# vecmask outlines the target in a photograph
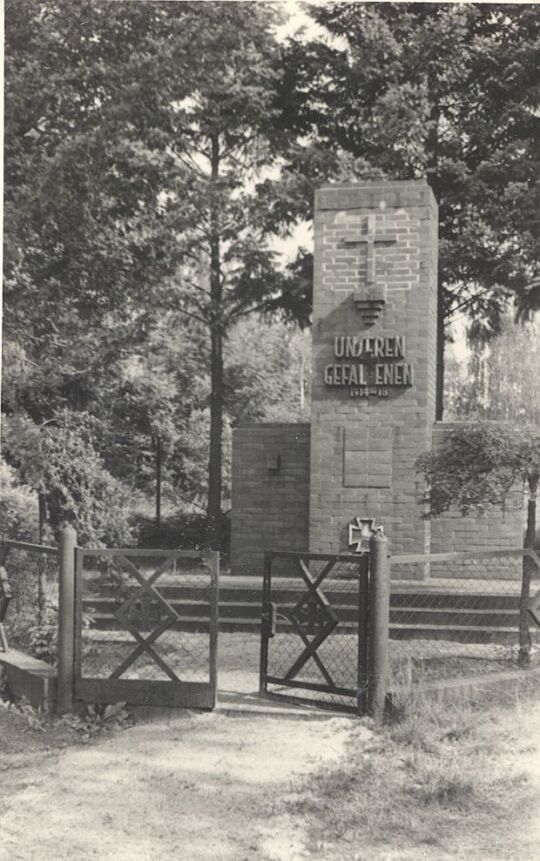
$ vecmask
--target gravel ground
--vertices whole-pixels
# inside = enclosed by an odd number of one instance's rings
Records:
[[[282,811],[274,816],[274,808],[295,782],[340,759],[351,723],[346,717],[320,721],[263,718],[228,718],[219,714],[196,715],[188,713],[173,720],[138,726],[84,749],[70,748],[59,756],[35,760],[3,774],[5,793],[0,813],[1,861],[87,861],[153,861],[157,859],[185,859],[189,861],[239,861],[257,859],[264,861],[294,861],[303,857],[304,835],[301,819],[290,819]],[[366,740],[372,735],[366,728]]]
[[[441,820],[445,805],[429,819],[433,834],[428,843],[422,831],[400,820],[399,799],[394,785],[396,769],[407,775],[405,750],[374,732],[368,722],[338,717],[316,720],[186,713],[104,736],[83,746],[75,744],[62,722],[47,728],[32,724],[31,717],[0,707],[0,861],[156,861],[305,861],[418,861],[534,861],[540,841],[540,761],[539,757],[540,703],[524,702],[496,719],[491,715],[473,736],[464,735],[462,757],[482,743],[482,732],[497,739],[484,766],[494,774],[517,774],[516,793],[526,789],[527,807],[516,817],[516,802],[501,783],[503,797],[493,811],[483,805],[481,825],[457,806],[455,816]],[[387,835],[364,826],[385,803],[408,837],[404,841],[387,825]],[[354,816],[347,828],[330,828],[332,817],[341,823],[341,806],[324,787],[333,774],[342,775],[337,787]],[[355,789],[346,768],[365,768],[370,759],[377,774]],[[509,813],[502,823],[500,819],[501,804]]]

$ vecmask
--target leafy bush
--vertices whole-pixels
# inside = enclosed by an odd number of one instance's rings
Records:
[[[535,547],[536,527],[536,500],[540,479],[540,430],[534,426],[508,424],[500,422],[479,422],[453,431],[437,451],[428,452],[417,459],[416,468],[418,473],[423,474],[427,488],[423,502],[428,504],[423,517],[437,517],[455,506],[463,516],[476,511],[484,511],[490,505],[496,505],[504,510],[509,494],[521,484],[527,491],[527,523],[524,539],[524,547]],[[519,664],[524,667],[530,664],[532,649],[528,607],[534,564],[530,558],[524,556],[523,563],[519,615]]]
[[[20,479],[45,496],[48,521],[56,534],[64,522],[72,523],[77,530],[79,545],[120,546],[133,543],[134,537],[130,524],[130,492],[106,470],[103,460],[95,446],[92,417],[84,413],[71,413],[66,410],[56,416],[53,422],[39,426],[25,416],[12,416],[5,423],[4,446],[9,459],[18,469]]]
[[[87,705],[84,715],[67,715],[62,719],[68,726],[87,738],[91,738],[105,731],[110,731],[116,729],[124,729],[130,726],[130,714],[125,710],[126,702],[118,702],[110,705]]]
[[[58,620],[58,561],[56,555],[46,555],[11,547],[4,563],[8,573],[12,596],[5,621],[8,640],[12,646],[29,652],[35,657],[52,664],[56,662],[56,643]]]
[[[17,485],[15,471],[4,460],[0,458],[0,540],[12,539],[26,541],[35,541],[38,533],[38,508],[37,495],[27,485]]]
[[[57,624],[45,624],[31,627],[28,631],[29,651],[34,657],[51,665],[55,665],[57,660],[57,639],[58,633],[57,628]]]
[[[182,512],[167,518],[162,518],[160,526],[156,526],[155,521],[150,518],[138,516],[137,525],[140,547],[150,548],[199,549],[205,547],[206,533],[206,519],[204,515],[200,514]],[[224,513],[220,519],[222,555],[228,559],[230,544],[230,517]]]

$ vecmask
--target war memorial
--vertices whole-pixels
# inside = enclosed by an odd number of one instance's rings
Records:
[[[505,512],[495,509],[480,517],[463,517],[455,511],[431,522],[423,517],[423,488],[414,466],[418,456],[439,444],[452,430],[453,424],[435,420],[437,317],[438,206],[430,186],[422,181],[363,182],[319,188],[315,198],[314,235],[315,250],[313,300],[312,399],[311,424],[250,424],[237,428],[233,437],[232,574],[260,573],[264,550],[287,550],[332,553],[358,553],[373,527],[382,527],[389,537],[391,553],[423,553],[459,550],[476,551],[521,546],[523,521],[521,505],[509,505]]]
[[[231,572],[221,571],[219,553],[180,549],[101,548],[78,546],[74,528],[64,527],[59,548],[4,541],[0,561],[10,566],[16,552],[51,556],[59,572],[58,668],[9,648],[1,625],[2,665],[8,668],[10,689],[41,707],[68,712],[87,704],[127,703],[138,706],[213,709],[218,701],[218,653],[220,699],[233,705],[246,694],[249,708],[261,697],[283,703],[384,717],[388,691],[418,684],[465,686],[471,673],[506,672],[522,644],[520,604],[523,514],[520,493],[501,511],[495,507],[479,517],[464,518],[456,510],[433,522],[424,516],[425,489],[416,471],[417,457],[440,443],[454,426],[435,420],[437,304],[437,204],[427,183],[403,181],[326,187],[316,194],[311,424],[246,425],[236,430],[233,442],[233,506]],[[0,623],[10,602],[8,567],[0,570]],[[540,596],[532,608],[540,612]]]

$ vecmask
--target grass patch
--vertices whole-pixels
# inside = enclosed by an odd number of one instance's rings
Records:
[[[432,847],[423,857],[460,859],[470,857],[515,858],[509,836],[500,826],[501,821],[518,820],[530,811],[532,789],[519,754],[525,755],[531,744],[531,729],[527,718],[530,702],[524,707],[521,701],[500,705],[472,703],[457,706],[417,700],[408,702],[381,731],[374,732],[366,746],[366,724],[353,728],[346,757],[339,766],[308,781],[289,803],[309,825],[310,849],[314,858],[365,859],[416,859],[422,845]],[[478,856],[473,851],[481,845],[485,854]],[[539,720],[540,708],[535,707]]]

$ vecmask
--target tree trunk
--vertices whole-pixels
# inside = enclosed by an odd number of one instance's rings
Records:
[[[436,74],[432,69],[428,74],[428,99],[431,105],[426,143],[426,170],[427,178],[436,197],[438,197],[439,149],[440,125],[441,119],[440,90],[440,84]],[[442,420],[444,405],[444,356],[445,334],[445,314],[443,286],[439,275],[438,286],[437,321],[436,372],[435,415],[437,421]]]
[[[40,555],[35,556],[37,571],[37,622],[39,626],[44,625],[45,621],[46,591],[46,558]],[[46,494],[43,492],[38,492],[38,544],[44,544],[47,518],[47,511]]]
[[[38,543],[43,545],[44,540],[47,517],[46,497],[44,492],[38,492]]]
[[[305,363],[304,356],[302,353],[301,360],[299,380],[299,396],[300,408],[302,415],[305,410]]]
[[[438,288],[437,336],[436,359],[436,413],[435,417],[437,421],[442,421],[444,409],[444,368],[445,346],[445,325],[442,284],[439,281]]]
[[[518,662],[520,667],[525,668],[530,665],[531,649],[531,639],[529,627],[529,615],[528,610],[530,595],[530,586],[535,565],[531,558],[526,555],[523,559],[521,592],[519,610],[519,653]],[[536,528],[536,498],[539,480],[539,475],[533,475],[529,480],[529,495],[527,513],[527,524],[524,544],[525,548],[534,548]]]
[[[206,535],[207,543],[210,549],[220,550],[220,532],[222,485],[222,440],[223,418],[223,350],[222,289],[219,228],[217,214],[214,209],[211,219],[210,252],[210,319],[211,355],[210,431],[209,461],[208,478],[208,497]],[[219,138],[215,134],[212,139],[212,180],[217,180],[219,176]]]
[[[155,460],[156,482],[156,495],[155,499],[156,507],[156,525],[158,529],[161,524],[161,497],[162,475],[162,450],[160,437],[158,436],[156,440],[156,456]]]
[[[221,332],[212,327],[211,336],[211,387],[210,410],[210,439],[208,485],[207,532],[207,541],[210,548],[216,550],[220,550],[220,528],[222,484],[222,437],[223,415],[223,370],[222,339]]]

